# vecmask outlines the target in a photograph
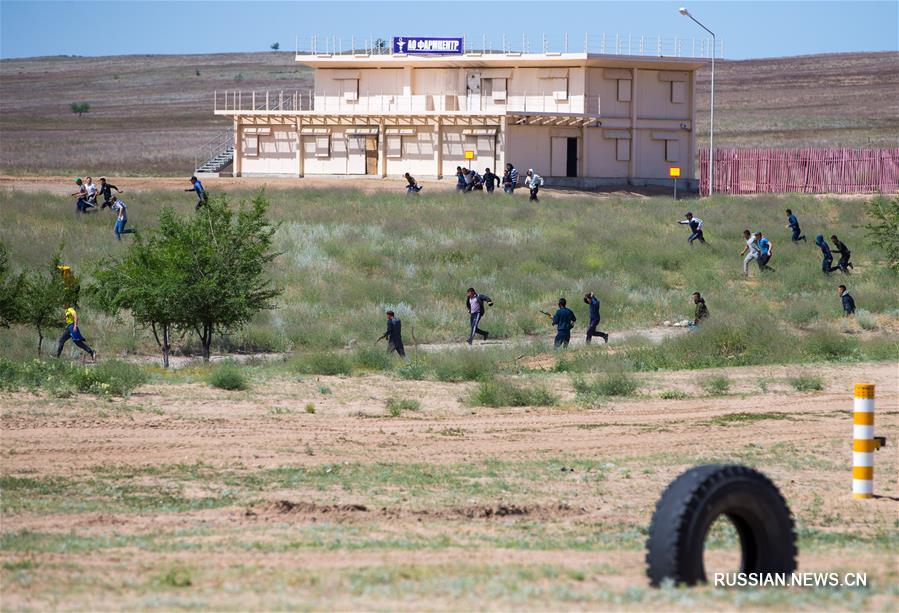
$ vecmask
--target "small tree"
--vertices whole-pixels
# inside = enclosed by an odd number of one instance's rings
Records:
[[[81,116],[85,113],[88,113],[90,109],[90,104],[86,102],[82,102],[78,103],[73,103],[69,106],[72,112]]]
[[[871,221],[864,226],[868,235],[872,242],[884,250],[887,256],[889,268],[899,274],[899,196],[889,198],[882,196],[877,196],[866,204],[866,212]]]
[[[48,328],[62,328],[64,308],[76,305],[78,292],[77,281],[67,288],[63,277],[58,268],[61,261],[59,251],[51,261],[50,266],[43,271],[37,270],[26,273],[23,280],[21,303],[16,323],[34,326],[38,334],[37,354],[41,357],[44,332]]]
[[[271,50],[275,52],[279,51],[280,47],[280,46],[279,42],[275,42],[270,45]]]
[[[9,328],[11,324],[18,322],[21,317],[21,305],[25,280],[24,273],[17,275],[12,275],[8,259],[8,253],[4,244],[0,241],[0,327]]]

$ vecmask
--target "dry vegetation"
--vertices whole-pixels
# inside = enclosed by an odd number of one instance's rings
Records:
[[[231,89],[307,90],[311,85],[311,71],[295,64],[291,53],[272,53],[169,56],[51,57],[0,61],[0,142],[0,172],[22,174],[83,174],[88,168],[93,174],[183,175],[192,169],[196,150],[228,126],[226,120],[212,116],[213,91]],[[716,99],[719,146],[790,147],[821,146],[895,146],[899,138],[899,105],[894,94],[899,86],[899,53],[868,53],[823,55],[744,61],[721,61],[716,66]],[[699,73],[700,94],[698,120],[701,147],[707,130],[708,72]],[[68,108],[72,102],[88,102],[92,109],[81,117]]]

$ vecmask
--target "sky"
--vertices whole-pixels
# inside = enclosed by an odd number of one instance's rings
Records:
[[[677,13],[678,6],[686,7],[723,41],[725,58],[740,59],[839,52],[892,51],[899,49],[899,2],[851,0],[743,1],[607,1],[574,2],[565,0],[467,1],[337,1],[202,0],[184,1],[145,0],[82,1],[0,0],[0,59],[55,55],[190,54],[266,51],[273,42],[279,42],[282,50],[294,50],[296,37],[333,36],[347,40],[372,35],[389,40],[394,36],[467,36],[467,40],[481,41],[484,34],[490,34],[498,47],[502,33],[517,41],[526,33],[534,49],[545,34],[551,41],[561,41],[567,31],[571,41],[584,39],[585,31],[598,40],[600,33],[688,39],[707,35],[695,23]]]

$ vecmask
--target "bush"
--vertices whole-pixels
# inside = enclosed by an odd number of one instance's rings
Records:
[[[315,414],[316,412],[316,408],[314,404],[315,403],[307,403],[305,406],[305,412],[308,414]]]
[[[688,393],[678,390],[668,390],[661,393],[660,396],[661,399],[684,399],[689,397]]]
[[[808,357],[815,360],[836,361],[850,359],[854,357],[858,350],[858,340],[830,329],[823,329],[812,332],[807,336],[804,349]]]
[[[249,388],[249,381],[239,366],[235,362],[227,361],[216,366],[209,375],[209,384],[216,388],[233,391],[245,390]]]
[[[790,378],[787,380],[793,388],[801,392],[812,391],[821,391],[824,387],[824,381],[821,376],[804,373]]]
[[[358,348],[354,353],[352,357],[353,364],[356,368],[364,370],[383,371],[391,370],[394,365],[392,355],[386,352],[383,347],[369,347]]]
[[[469,349],[465,350],[448,352],[432,356],[432,363],[435,376],[438,380],[447,382],[468,381],[477,380],[486,377],[492,377],[496,370],[497,365],[496,360],[485,351]]]
[[[731,382],[728,376],[723,374],[716,375],[702,382],[702,388],[710,395],[717,395],[726,393],[730,388]]]
[[[397,369],[397,373],[402,379],[413,380],[422,380],[425,378],[427,371],[425,364],[418,360],[410,360]]]
[[[299,372],[306,374],[335,375],[349,375],[352,371],[352,363],[349,356],[332,352],[324,352],[320,353],[308,354],[294,360],[295,369]]]
[[[870,331],[877,329],[877,324],[872,313],[864,309],[859,309],[855,312],[856,319],[862,329]]]
[[[617,371],[603,374],[589,380],[581,376],[573,376],[571,382],[578,397],[583,400],[591,401],[599,397],[611,396],[626,397],[635,395],[640,385],[639,381],[629,373],[625,371]]]
[[[399,399],[393,398],[388,400],[386,407],[389,415],[393,417],[399,417],[403,411],[416,411],[420,409],[420,404],[418,400],[410,399]]]
[[[104,396],[115,396],[128,397],[133,390],[147,382],[148,376],[140,366],[117,360],[106,361],[92,366],[83,366],[60,360],[44,361],[36,359],[22,364],[17,364],[5,359],[0,359],[0,388],[13,391],[23,387],[35,393],[42,388],[55,397],[70,397],[79,391]]]
[[[484,378],[480,383],[477,390],[473,394],[470,399],[471,404],[480,406],[501,407],[516,406],[554,406],[558,401],[558,397],[543,386],[537,385],[530,387],[519,386],[507,380]]]

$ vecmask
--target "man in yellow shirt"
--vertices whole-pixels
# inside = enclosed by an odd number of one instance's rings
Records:
[[[70,306],[65,310],[65,320],[66,326],[64,331],[58,340],[56,358],[60,357],[66,342],[71,338],[74,344],[89,354],[92,361],[96,361],[96,351],[91,348],[86,342],[79,329],[79,320],[78,315],[74,307]]]

